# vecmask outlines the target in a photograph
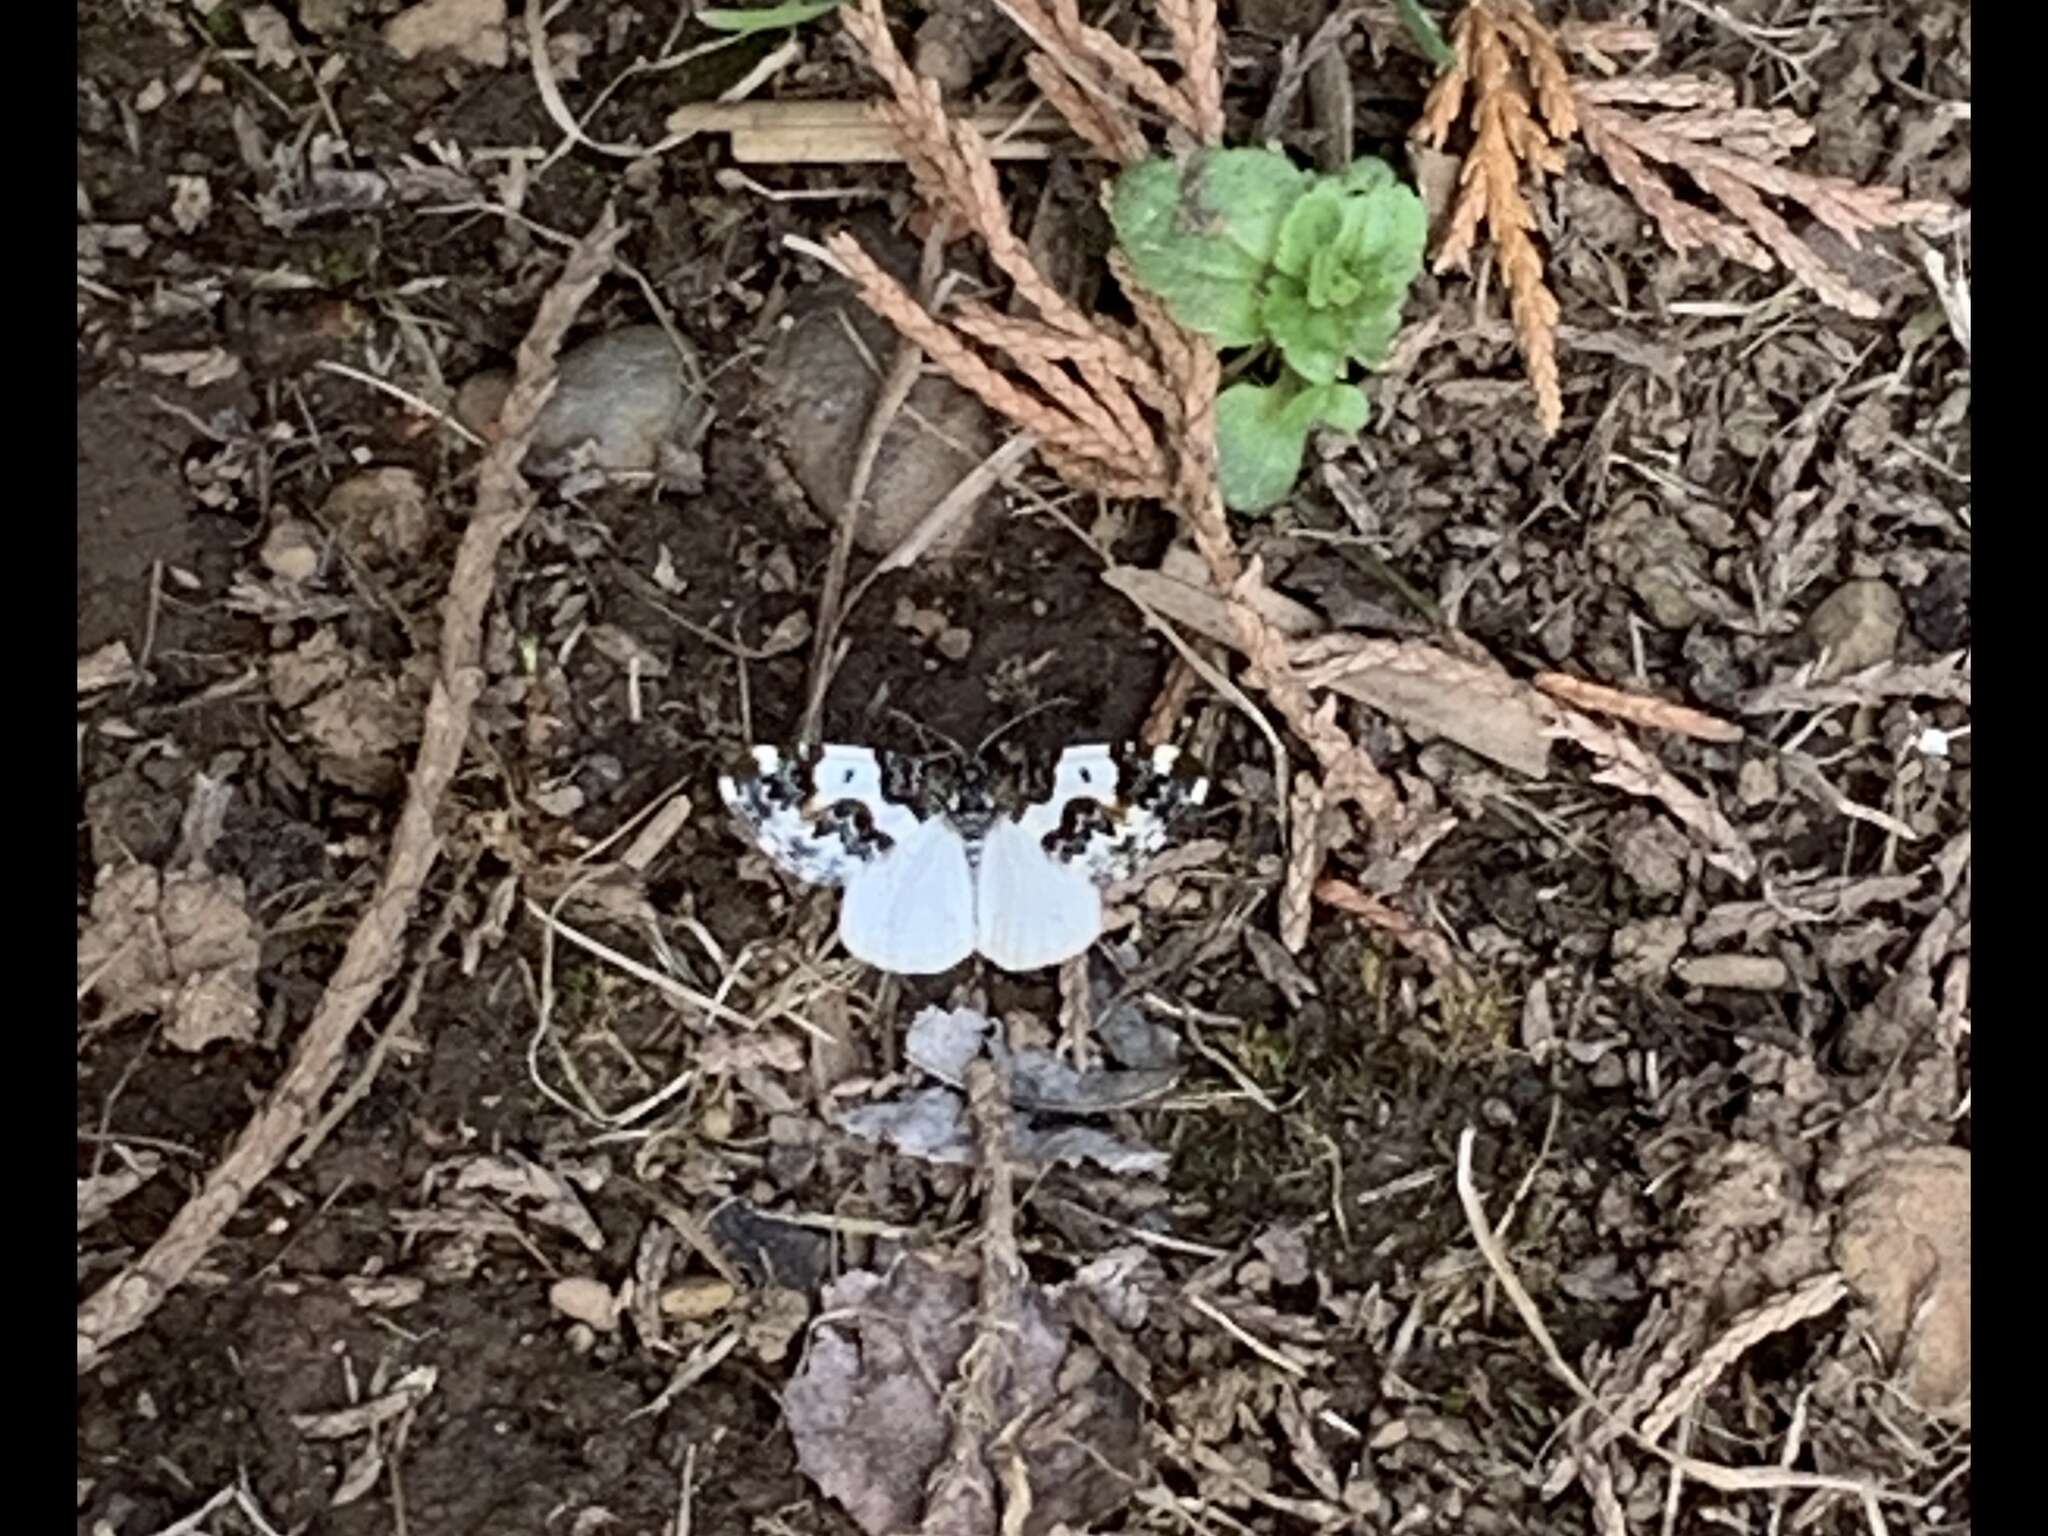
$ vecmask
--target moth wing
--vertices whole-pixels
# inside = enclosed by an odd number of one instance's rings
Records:
[[[1041,813],[1050,817],[1049,827],[1060,828],[1069,802],[1089,798],[1104,806],[1104,814],[1085,819],[1073,836],[1063,839],[1054,857],[1083,868],[1100,888],[1122,885],[1140,874],[1171,842],[1179,820],[1206,801],[1209,780],[1187,770],[1176,747],[1162,745],[1120,764],[1112,748],[1103,746],[1075,747],[1063,752],[1055,772],[1055,795],[1042,807],[1033,807],[1025,821]]]
[[[928,975],[943,972],[971,956],[976,946],[974,880],[961,837],[947,822],[936,818],[916,823],[881,854],[853,871],[845,883],[838,937],[850,955],[881,970],[904,975]]]
[[[881,793],[881,767],[876,753],[862,747],[826,745],[812,764],[790,757],[771,745],[751,748],[755,771],[742,777],[720,776],[720,798],[756,847],[787,874],[810,885],[843,886],[880,855],[858,827],[830,810],[850,800],[866,809],[871,830],[897,842],[915,833],[921,822],[908,808],[887,800]]]
[[[1100,891],[1084,867],[1054,858],[1042,844],[1043,830],[1033,829],[1046,818],[1029,813],[1020,820],[997,820],[982,847],[975,891],[975,943],[981,954],[1003,971],[1022,972],[1053,966],[1085,952],[1101,932],[1103,914]]]

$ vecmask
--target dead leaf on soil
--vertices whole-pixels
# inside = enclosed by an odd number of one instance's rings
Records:
[[[290,1417],[294,1428],[309,1440],[342,1439],[365,1433],[415,1407],[433,1391],[438,1381],[438,1370],[432,1366],[419,1366],[408,1372],[389,1390],[348,1408],[324,1413],[295,1414]]]
[[[256,67],[260,70],[291,69],[296,65],[297,53],[289,21],[275,6],[265,4],[240,8],[238,14],[244,34],[254,49]]]
[[[283,709],[294,709],[341,682],[361,658],[345,649],[335,629],[321,628],[294,650],[273,656],[269,664],[270,691],[275,702]]]
[[[208,349],[145,353],[136,360],[144,371],[163,377],[179,379],[194,390],[235,377],[241,371],[241,360],[219,346]]]
[[[1971,1409],[1971,1157],[1965,1149],[1943,1146],[1917,1148],[1887,1157],[1852,1192],[1834,1250],[1849,1283],[1867,1305],[1870,1326],[1907,1395],[1927,1411],[1970,1426]]]
[[[90,981],[111,1015],[165,1014],[165,1038],[176,1048],[195,1052],[219,1040],[247,1041],[256,1037],[260,1021],[256,984],[259,943],[240,879],[202,870],[161,873],[151,865],[101,869],[88,920],[77,941],[77,961],[81,990]]]
[[[904,1043],[904,1058],[954,1089],[964,1087],[969,1065],[984,1052],[1007,1056],[1012,1103],[1016,1108],[1078,1115],[1106,1113],[1130,1108],[1165,1095],[1179,1082],[1179,1069],[1172,1066],[1149,1066],[1127,1071],[1108,1069],[1077,1070],[1049,1052],[1035,1047],[1008,1048],[992,1031],[992,1020],[970,1008],[946,1010],[928,1006],[913,1021]],[[1105,1037],[1103,1043],[1115,1056],[1119,1041]]]
[[[782,1400],[801,1468],[871,1536],[918,1529],[930,1536],[994,1536],[999,1526],[984,1506],[926,1500],[926,1486],[946,1453],[954,1432],[943,1384],[954,1378],[977,1331],[976,1261],[909,1254],[882,1273],[859,1269],[826,1286],[822,1299],[824,1315]],[[998,1444],[983,1448],[998,1484],[1012,1477],[1028,1481],[1028,1499],[1013,1499],[1010,1514],[1027,1507],[1020,1530],[1034,1536],[1060,1526],[1087,1529],[1117,1510],[1141,1474],[1143,1451],[1137,1392],[1098,1361],[1088,1362],[1063,1300],[1067,1288],[1019,1287],[1014,1315],[994,1324],[1009,1343],[1009,1371],[997,1395]],[[1098,1297],[1096,1321],[1128,1312],[1126,1299]]]
[[[1670,770],[1619,729],[1610,728],[1572,710],[1558,708],[1553,711],[1551,735],[1572,741],[1603,761],[1604,766],[1593,775],[1595,781],[1634,795],[1659,802],[1696,834],[1707,862],[1745,883],[1756,876],[1756,857],[1741,833],[1725,816],[1711,797],[1688,788]]]
[[[321,772],[342,786],[369,795],[389,787],[400,773],[399,755],[409,736],[418,730],[417,711],[408,706],[400,680],[391,677],[356,675],[307,705],[301,718],[307,734],[321,753]]]
[[[77,695],[82,697],[129,681],[135,674],[133,657],[125,641],[117,639],[77,659]]]
[[[1380,640],[1338,632],[1325,635],[1313,611],[1268,588],[1250,595],[1251,606],[1278,631],[1296,642],[1292,658],[1305,685],[1324,688],[1367,704],[1424,737],[1441,737],[1535,780],[1547,776],[1549,747],[1537,694],[1499,672],[1422,642]],[[1104,573],[1104,582],[1141,605],[1211,640],[1236,647],[1240,639],[1227,602],[1214,594],[1198,558],[1176,549],[1155,572],[1136,567],[1113,567]]]
[[[466,61],[494,68],[503,68],[509,60],[506,0],[426,0],[396,15],[384,28],[384,40],[395,53],[408,61],[430,54],[449,54]]]
[[[417,472],[403,466],[385,466],[364,471],[336,484],[323,505],[323,522],[353,550],[367,546],[392,562],[415,555],[427,540],[432,524],[424,487]]]
[[[459,1165],[454,1187],[461,1192],[485,1191],[515,1202],[529,1202],[531,1217],[540,1222],[567,1232],[594,1253],[604,1248],[603,1234],[565,1173],[536,1164],[512,1152],[498,1157],[480,1156]]]
[[[934,1087],[875,1103],[841,1110],[832,1117],[836,1127],[865,1140],[885,1142],[903,1155],[941,1164],[964,1165],[975,1162],[975,1140],[963,1096],[947,1088]],[[1076,1126],[1045,1128],[1020,1122],[1012,1127],[1010,1154],[1020,1165],[1038,1167],[1093,1162],[1116,1174],[1157,1176],[1171,1164],[1169,1155],[1092,1128]]]

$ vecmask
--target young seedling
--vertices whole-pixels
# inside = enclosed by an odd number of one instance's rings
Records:
[[[1184,159],[1152,159],[1127,167],[1112,190],[1111,213],[1120,246],[1137,281],[1157,297],[1181,324],[1210,337],[1219,347],[1276,349],[1280,366],[1271,382],[1238,381],[1216,398],[1218,474],[1227,506],[1238,511],[1265,511],[1286,497],[1299,473],[1309,431],[1318,424],[1353,433],[1368,419],[1367,397],[1348,377],[1353,364],[1369,369],[1381,360],[1399,326],[1407,289],[1420,270],[1428,225],[1422,201],[1383,161],[1364,157],[1333,176],[1304,171],[1279,151],[1241,148],[1198,151]]]

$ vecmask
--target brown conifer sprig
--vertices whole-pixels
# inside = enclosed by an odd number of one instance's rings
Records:
[[[1741,108],[1727,83],[1669,76],[1577,83],[1564,65],[1561,44],[1588,51],[1639,52],[1655,49],[1655,35],[1643,29],[1568,24],[1552,33],[1525,0],[1469,0],[1451,28],[1456,60],[1431,90],[1413,137],[1440,148],[1469,100],[1474,140],[1463,161],[1451,216],[1438,243],[1433,268],[1465,270],[1482,225],[1498,253],[1519,345],[1546,435],[1562,425],[1562,398],[1555,357],[1559,306],[1547,283],[1523,182],[1563,171],[1562,145],[1576,135],[1650,218],[1661,238],[1679,254],[1706,248],[1760,270],[1784,269],[1827,304],[1864,319],[1877,316],[1880,303],[1820,255],[1767,199],[1801,206],[1855,248],[1862,236],[1881,228],[1940,222],[1952,213],[1944,204],[1909,199],[1896,189],[1800,172],[1781,163],[1813,138],[1812,124],[1783,109]],[[1688,202],[1664,177],[1680,171],[1709,202]]]
[[[1475,139],[1461,166],[1457,196],[1435,257],[1434,270],[1469,270],[1470,253],[1483,223],[1498,254],[1517,338],[1536,399],[1538,419],[1547,435],[1562,426],[1563,402],[1555,354],[1560,305],[1545,281],[1542,255],[1531,236],[1536,220],[1520,185],[1523,166],[1538,178],[1563,170],[1561,143],[1578,131],[1577,115],[1568,76],[1554,40],[1523,0],[1473,0],[1456,19],[1451,35],[1458,62],[1441,77],[1429,95],[1414,137],[1441,148],[1469,94]]]
[[[880,0],[850,0],[839,15],[891,93],[882,107],[927,204],[975,234],[1036,318],[1003,314],[985,305],[955,304],[942,316],[929,311],[842,230],[826,241],[868,305],[921,347],[928,358],[996,411],[1035,435],[1047,466],[1077,489],[1160,501],[1181,515],[1226,604],[1249,677],[1317,758],[1331,804],[1355,802],[1382,818],[1398,806],[1398,794],[1366,754],[1335,722],[1335,699],[1319,698],[1294,676],[1288,644],[1248,599],[1262,584],[1257,567],[1243,562],[1231,533],[1216,478],[1214,408],[1221,368],[1213,344],[1182,327],[1134,281],[1115,252],[1110,257],[1139,323],[1132,329],[1076,309],[1043,277],[1009,223],[986,146],[972,125],[947,118],[934,85],[917,77],[892,41]],[[1026,61],[1030,76],[1074,131],[1105,158],[1122,165],[1151,155],[1139,113],[1148,108],[1198,145],[1222,140],[1221,50],[1215,0],[1153,0],[1170,38],[1178,77],[1171,81],[1111,34],[1081,21],[1077,0],[996,0],[1041,51]]]

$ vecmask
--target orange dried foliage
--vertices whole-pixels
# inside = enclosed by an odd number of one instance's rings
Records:
[[[1766,198],[1802,206],[1851,245],[1878,228],[1939,222],[1952,212],[1945,205],[1908,199],[1896,189],[1801,173],[1780,163],[1814,136],[1812,126],[1788,110],[1741,108],[1727,83],[1664,76],[1577,83],[1565,66],[1561,44],[1599,60],[1605,53],[1654,51],[1655,34],[1623,25],[1567,23],[1552,33],[1525,0],[1468,0],[1451,28],[1457,61],[1434,85],[1412,136],[1440,148],[1467,105],[1474,138],[1461,166],[1456,197],[1435,257],[1434,270],[1465,270],[1482,226],[1499,256],[1517,338],[1545,434],[1558,431],[1564,411],[1555,354],[1559,305],[1547,283],[1522,178],[1537,181],[1564,171],[1563,144],[1577,136],[1649,216],[1662,239],[1680,254],[1705,248],[1764,271],[1782,267],[1824,302],[1865,319],[1879,313],[1878,301],[1824,259]],[[1655,167],[1682,172],[1714,206],[1687,202]]]

